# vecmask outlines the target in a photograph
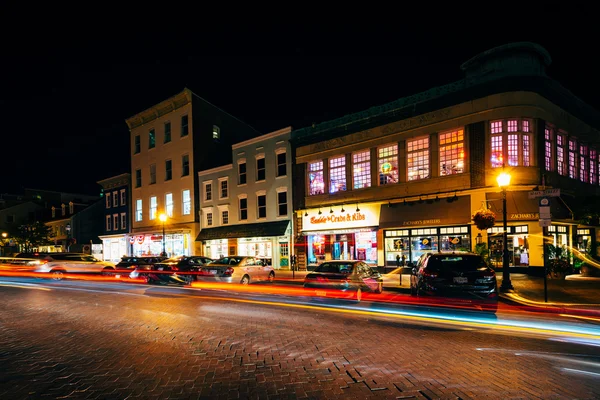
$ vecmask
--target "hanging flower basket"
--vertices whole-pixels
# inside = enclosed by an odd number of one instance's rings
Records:
[[[479,230],[486,230],[494,226],[496,220],[496,216],[494,212],[489,209],[479,209],[472,217],[475,224]]]

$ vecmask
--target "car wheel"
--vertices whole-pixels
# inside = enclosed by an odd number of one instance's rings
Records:
[[[103,269],[101,275],[107,277],[114,276],[114,269],[108,267]]]
[[[241,280],[240,283],[243,285],[248,285],[250,282],[250,277],[248,275],[244,275]]]
[[[268,277],[268,281],[269,283],[273,283],[274,282],[275,274],[273,271],[271,271]]]
[[[52,280],[56,280],[58,281],[64,279],[64,272],[66,271],[60,270],[53,270],[49,273],[51,274],[51,278]]]
[[[195,279],[194,275],[186,275],[182,277],[186,285],[191,285],[191,284]]]

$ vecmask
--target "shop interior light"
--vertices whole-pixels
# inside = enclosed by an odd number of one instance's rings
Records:
[[[330,207],[330,213],[333,213],[334,212],[331,206]]]
[[[320,216],[322,213],[320,207],[318,213]]]
[[[357,202],[357,205],[356,212],[360,212],[360,210]]]
[[[345,211],[345,210],[342,204],[341,212],[344,213]]]
[[[305,213],[304,216],[307,217],[308,215],[308,213],[305,209]]]

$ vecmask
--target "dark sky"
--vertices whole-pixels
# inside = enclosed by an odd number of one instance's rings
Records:
[[[338,27],[283,23],[266,28],[259,24],[179,29],[163,27],[159,21],[134,29],[114,29],[109,22],[89,26],[81,22],[73,30],[47,22],[16,31],[3,27],[4,46],[1,53],[0,108],[4,173],[0,179],[0,193],[14,193],[24,187],[95,194],[99,191],[98,180],[129,171],[129,134],[125,119],[181,91],[184,87],[264,133],[288,126],[299,128],[356,112],[462,78],[460,64],[481,52],[496,46],[515,41],[533,41],[547,48],[553,60],[547,73],[592,106],[600,110],[600,86],[596,56],[599,35],[577,28],[549,34],[537,29],[503,31],[494,35],[469,33],[459,29],[426,34],[424,30],[402,30],[390,24],[350,24]]]

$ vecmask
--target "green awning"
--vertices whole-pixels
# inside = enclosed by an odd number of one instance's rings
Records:
[[[263,237],[284,236],[289,226],[290,222],[289,220],[284,220],[272,222],[256,223],[233,225],[229,225],[212,228],[206,228],[202,229],[196,239],[196,241],[202,241],[218,239],[231,239],[247,237]]]

